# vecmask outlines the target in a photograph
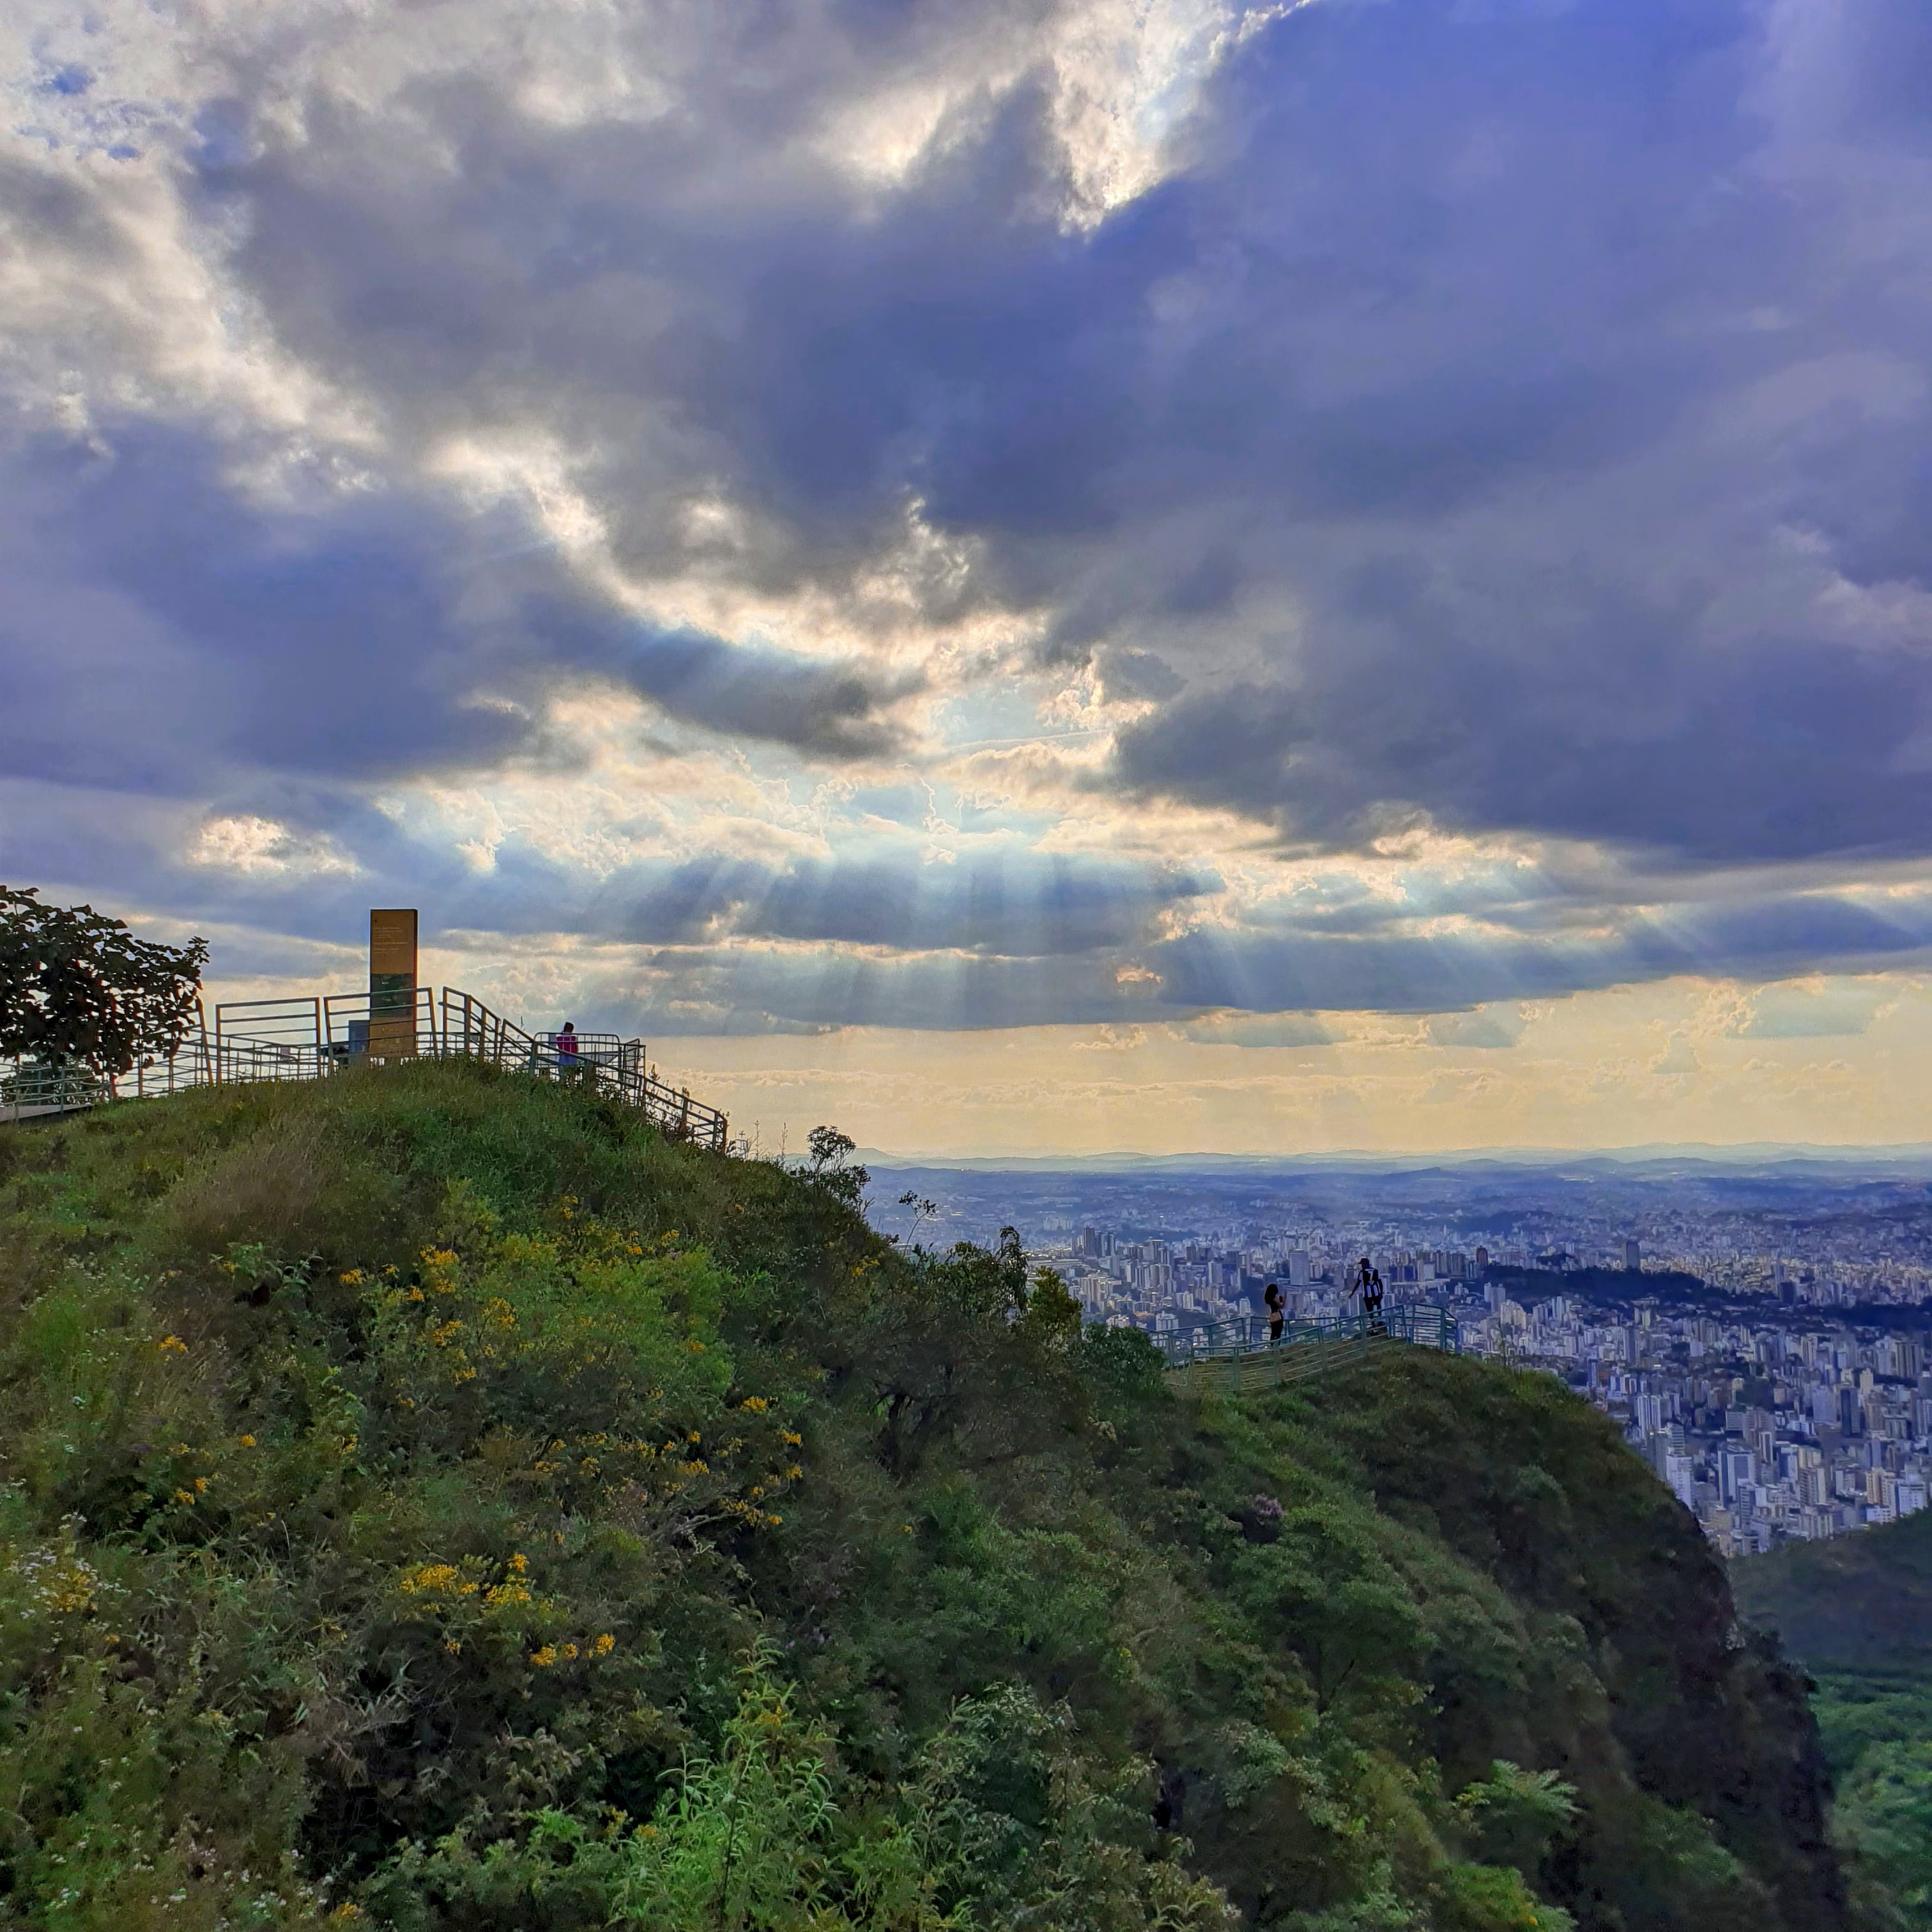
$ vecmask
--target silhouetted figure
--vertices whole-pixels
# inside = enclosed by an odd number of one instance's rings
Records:
[[[1266,1286],[1263,1298],[1269,1313],[1269,1340],[1271,1343],[1279,1342],[1282,1335],[1286,1303],[1276,1282],[1270,1281]]]

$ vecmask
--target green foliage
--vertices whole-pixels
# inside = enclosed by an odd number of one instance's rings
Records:
[[[1467,1786],[1455,1802],[1484,1858],[1492,1863],[1513,1867],[1527,1877],[1534,1877],[1552,1839],[1570,1825],[1577,1811],[1575,1787],[1549,1771],[1530,1772],[1500,1759],[1492,1766],[1490,1777]]]
[[[1436,1917],[1438,1925],[1453,1932],[1570,1932],[1574,1922],[1567,1911],[1538,1899],[1517,1870],[1481,1864],[1462,1864],[1451,1867],[1443,1879]]]
[[[1832,1852],[1809,1828],[1822,1790],[1798,1683],[1766,1652],[1732,1643],[1722,1570],[1602,1420],[1545,1380],[1420,1354],[1266,1398],[1177,1397],[1144,1336],[1081,1330],[1074,1304],[1019,1245],[900,1251],[854,1212],[849,1146],[814,1138],[815,1174],[671,1146],[596,1096],[455,1066],[351,1072],[313,1088],[196,1093],[0,1139],[0,1920],[51,1928],[363,1924],[411,1932],[585,1932],[604,1926],[1203,1932],[1236,1921],[1304,1932],[1850,1928]]]
[[[50,1064],[80,1063],[109,1078],[129,1072],[143,1056],[167,1057],[178,1049],[193,1022],[207,944],[198,937],[180,949],[135,938],[123,922],[94,913],[91,907],[59,908],[42,903],[36,890],[0,887],[0,1056],[35,1058]]]
[[[1925,1768],[1932,1746],[1932,1512],[1921,1512],[1850,1537],[1795,1545],[1732,1566],[1739,1606],[1756,1624],[1778,1630],[1819,1681],[1814,1700],[1826,1756],[1837,1784],[1834,1828],[1850,1854],[1855,1886],[1877,1918],[1913,1932],[1932,1932],[1932,1807],[1926,1804]]]
[[[1932,1924],[1932,1740],[1922,1734],[1913,1738],[1876,1743],[1860,1754],[1854,1769],[1840,1788],[1836,1817],[1845,1840],[1862,1868],[1882,1886],[1898,1923],[1915,1931]]]

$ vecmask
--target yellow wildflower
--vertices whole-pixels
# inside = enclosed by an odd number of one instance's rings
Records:
[[[530,1654],[530,1662],[539,1667],[548,1667],[556,1661],[557,1653],[554,1646],[546,1644]]]
[[[578,1655],[578,1646],[573,1642],[566,1642],[562,1648],[562,1654],[566,1660],[574,1660]]]
[[[782,1433],[781,1441],[788,1446],[794,1447],[802,1446],[802,1436],[794,1432],[787,1431]]]
[[[615,1647],[615,1636],[610,1633],[603,1633],[596,1636],[591,1646],[593,1653],[599,1657],[610,1654]]]
[[[239,1445],[244,1448],[250,1448],[256,1446],[256,1439],[252,1433],[244,1433],[238,1438]]]
[[[754,1413],[764,1413],[770,1406],[768,1401],[763,1397],[754,1396],[746,1397],[740,1406],[746,1411]]]
[[[520,1552],[512,1553],[508,1562],[508,1567],[513,1574],[520,1576],[526,1573],[528,1568],[527,1558]]]
[[[158,1345],[160,1352],[164,1354],[177,1353],[185,1354],[188,1352],[187,1346],[177,1335],[170,1334]]]

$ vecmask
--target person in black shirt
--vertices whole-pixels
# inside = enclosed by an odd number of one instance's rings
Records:
[[[1284,1299],[1276,1283],[1270,1280],[1266,1286],[1263,1298],[1269,1313],[1269,1340],[1271,1343],[1279,1342],[1282,1337],[1285,1312]]]

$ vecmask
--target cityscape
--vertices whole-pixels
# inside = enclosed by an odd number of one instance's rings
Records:
[[[1621,1162],[1600,1158],[1550,1168],[1487,1161],[1377,1172],[1318,1163],[1264,1171],[1226,1165],[1193,1173],[1160,1163],[1112,1172],[874,1168],[878,1225],[927,1244],[994,1236],[987,1216],[1004,1203],[1036,1262],[1058,1273],[1090,1321],[1179,1338],[1261,1310],[1268,1283],[1280,1286],[1292,1318],[1348,1314],[1350,1270],[1364,1256],[1379,1270],[1390,1302],[1426,1301],[1452,1312],[1463,1349],[1551,1373],[1608,1414],[1726,1556],[1762,1553],[1785,1541],[1825,1540],[1922,1510],[1932,1481],[1932,1207],[1926,1163],[1910,1159],[1857,1167],[1798,1157],[1745,1169],[1676,1158]]]

